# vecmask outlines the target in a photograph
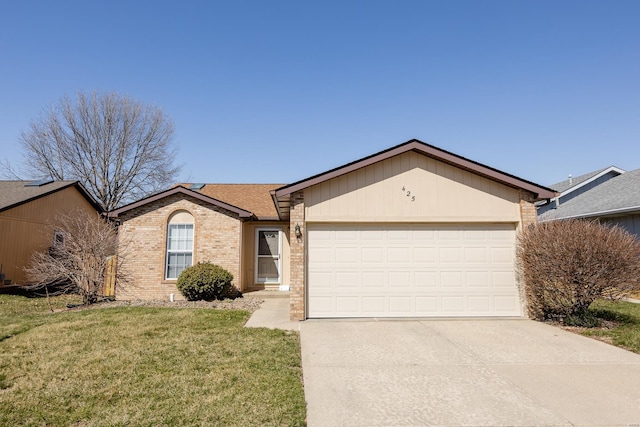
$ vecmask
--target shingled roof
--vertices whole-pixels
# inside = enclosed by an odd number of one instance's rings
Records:
[[[117,217],[126,212],[154,201],[179,193],[197,198],[205,202],[221,207],[237,214],[242,218],[250,218],[262,220],[279,220],[270,192],[282,184],[198,184],[184,183],[178,184],[169,189],[121,207],[109,213],[109,217]]]
[[[285,184],[205,184],[202,188],[193,190],[192,183],[178,184],[210,197],[238,207],[253,213],[258,219],[267,220],[269,219],[278,220],[278,214],[271,196],[270,191],[281,187]]]
[[[33,181],[15,180],[9,181],[0,181],[0,211],[4,211],[47,195],[64,189],[68,187],[75,186],[86,199],[99,211],[101,211],[97,203],[89,194],[83,186],[77,181],[51,181],[49,182],[43,181],[41,185],[31,185]]]
[[[604,168],[588,173],[575,177],[570,178],[561,182],[548,186],[560,193],[562,193],[572,188],[577,187],[586,182],[598,176],[606,173],[611,172],[619,174],[624,173],[624,170],[621,169],[614,166],[611,166]]]
[[[640,168],[612,178],[564,203],[554,209],[550,209],[539,216],[539,220],[543,222],[552,220],[570,218],[584,218],[617,214],[636,211],[640,211]]]

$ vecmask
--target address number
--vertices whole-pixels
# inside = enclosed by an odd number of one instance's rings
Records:
[[[404,192],[406,196],[407,197],[408,197],[411,202],[415,201],[415,195],[411,194],[411,191],[409,190],[404,186],[402,188],[402,192]]]

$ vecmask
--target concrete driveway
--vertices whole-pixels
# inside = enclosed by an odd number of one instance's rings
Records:
[[[309,426],[409,426],[428,425],[451,426],[612,426],[640,426],[640,356],[597,341],[572,334],[538,322],[520,320],[329,321],[330,320],[300,322],[304,380]]]

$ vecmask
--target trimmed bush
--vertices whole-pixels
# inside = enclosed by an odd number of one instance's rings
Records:
[[[179,275],[177,282],[177,288],[188,301],[204,300],[209,301],[223,298],[229,294],[232,287],[233,274],[218,265],[207,262],[200,262],[195,265],[187,268]]]
[[[597,298],[619,299],[640,288],[640,240],[620,227],[601,224],[595,221],[573,220],[562,220],[534,225],[525,230],[518,238],[517,254],[519,270],[525,285],[530,317],[537,319],[562,319],[569,318],[572,323],[580,323],[576,318],[588,319],[587,309]]]

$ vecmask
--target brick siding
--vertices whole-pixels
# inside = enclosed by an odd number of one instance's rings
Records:
[[[116,299],[168,300],[172,292],[176,300],[184,299],[175,286],[175,280],[165,280],[166,238],[168,221],[171,215],[182,210],[189,212],[194,217],[194,245],[193,262],[210,261],[223,267],[234,275],[234,284],[240,284],[240,240],[242,223],[235,215],[220,208],[181,194],[175,194],[125,213],[120,217],[119,236],[119,254],[126,259],[125,263],[132,280],[126,284],[119,284],[116,294]]]
[[[533,201],[533,198],[531,194],[527,192],[520,190],[520,204],[521,222],[523,228],[531,224],[537,224],[537,211]]]
[[[305,216],[304,193],[301,191],[291,194],[290,224],[290,320],[294,321],[305,320],[305,241],[306,237],[305,232]],[[299,225],[303,237],[297,238],[295,234],[295,225]]]

